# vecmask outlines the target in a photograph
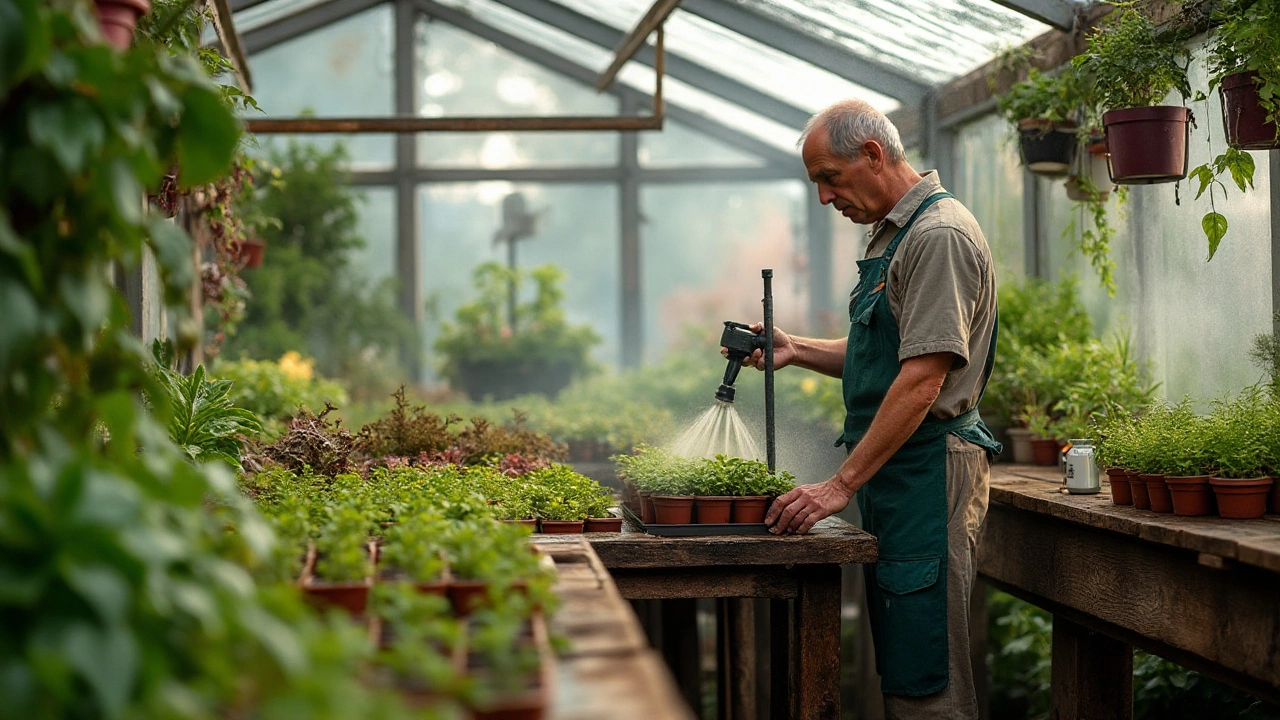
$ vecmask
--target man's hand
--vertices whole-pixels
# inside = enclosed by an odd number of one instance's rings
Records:
[[[774,332],[774,364],[775,370],[786,367],[795,361],[797,354],[797,348],[786,333],[775,327]],[[743,360],[743,365],[754,367],[759,370],[765,370],[764,349],[758,349],[750,356]],[[762,334],[764,327],[763,323],[755,323],[750,326],[750,332],[758,335]],[[722,355],[727,357],[728,352],[726,348],[721,348]]]
[[[844,509],[847,505],[851,497],[834,479],[817,484],[799,486],[777,498],[770,508],[765,518],[765,524],[770,526],[770,532],[777,534],[805,534],[819,521]]]

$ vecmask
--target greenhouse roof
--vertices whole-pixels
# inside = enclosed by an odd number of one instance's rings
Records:
[[[886,112],[919,105],[928,91],[985,63],[1005,48],[1019,45],[1053,27],[1070,28],[1090,3],[1066,0],[683,0],[665,21],[666,95],[671,110],[705,116],[784,152],[790,152],[797,132],[811,113],[838,99],[859,98]],[[535,51],[548,68],[599,74],[614,60],[614,49],[650,9],[653,0],[411,0],[421,14],[450,23],[525,55]],[[251,54],[382,4],[385,0],[230,0],[237,28]],[[656,52],[650,43],[635,54],[618,75],[619,83],[639,93],[652,93]]]

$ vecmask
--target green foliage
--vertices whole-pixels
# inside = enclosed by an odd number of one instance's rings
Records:
[[[1218,179],[1222,174],[1228,174],[1242,193],[1253,187],[1255,163],[1249,152],[1228,147],[1224,153],[1218,156],[1210,163],[1203,164],[1190,171],[1189,177],[1199,182],[1196,198],[1198,200],[1208,188],[1210,201],[1210,212],[1203,216],[1201,226],[1208,242],[1209,255],[1206,261],[1211,261],[1228,229],[1228,222],[1226,217],[1216,211],[1216,204],[1214,186],[1220,188],[1225,198],[1227,192],[1225,184]],[[1210,153],[1213,149],[1210,138]],[[1212,137],[1207,132],[1207,138]]]
[[[1049,613],[1000,591],[988,588],[988,650],[986,662],[990,676],[989,695],[990,711],[993,718],[1039,718],[1048,717],[1052,636],[1052,617]]]
[[[1222,398],[1213,403],[1211,413],[1204,421],[1207,451],[1213,458],[1212,468],[1218,476],[1229,478],[1252,478],[1266,475],[1280,466],[1280,405],[1265,387],[1255,386],[1243,390],[1235,398]]]
[[[771,475],[766,465],[762,462],[718,455],[713,459],[693,459],[680,457],[662,449],[642,444],[633,454],[614,456],[618,475],[633,484],[640,491],[667,495],[731,496],[760,495],[779,495],[794,488],[794,477],[783,470]]]
[[[585,520],[590,517],[608,517],[608,504],[604,508],[605,512],[601,515],[592,515],[592,511],[598,511],[603,490],[597,482],[573,471],[569,466],[556,464],[549,468],[534,471],[525,476],[523,489],[527,493],[534,515],[544,520],[563,521]]]
[[[370,286],[350,266],[350,253],[366,244],[358,232],[357,195],[347,186],[344,165],[348,158],[340,145],[329,151],[293,141],[286,148],[273,151],[263,173],[273,178],[246,201],[245,212],[278,219],[280,224],[263,228],[261,237],[269,249],[263,266],[243,273],[251,298],[242,322],[226,342],[224,352],[233,358],[242,355],[256,359],[276,358],[293,349],[315,358],[321,374],[348,379],[353,393],[360,396],[380,395],[395,386],[390,384],[400,372],[394,360],[402,343],[416,348],[416,330],[399,309],[394,279]]]
[[[1027,79],[1014,84],[1002,95],[998,97],[999,112],[1017,131],[1019,121],[1025,119],[1042,119],[1054,122],[1074,121],[1081,102],[1081,90],[1077,74],[1072,66],[1067,66],[1054,74],[1045,74],[1034,68],[1029,71]]]
[[[449,448],[455,440],[448,427],[459,419],[454,416],[441,417],[427,411],[425,406],[412,406],[406,398],[403,384],[393,395],[396,403],[387,415],[363,426],[357,436],[357,444],[362,452],[372,457],[391,455],[406,457],[415,457],[422,453],[441,452]]]
[[[1130,3],[1116,3],[1117,8],[1089,37],[1087,50],[1071,60],[1084,84],[1093,87],[1099,106],[1106,110],[1152,106],[1160,104],[1169,92],[1176,90],[1185,99],[1192,95],[1186,71],[1190,59],[1182,44],[1188,39],[1186,29],[1176,24],[1160,29]]]
[[[443,521],[426,514],[419,514],[406,518],[401,522],[385,530],[381,548],[380,565],[396,569],[404,573],[411,581],[430,582],[439,580],[444,569],[443,546],[439,538],[447,526]]]
[[[269,435],[278,436],[283,432],[285,423],[303,407],[315,412],[323,409],[328,402],[339,407],[347,402],[346,392],[338,382],[315,377],[301,359],[289,362],[297,353],[287,354],[278,362],[263,360],[220,361],[212,368],[212,374],[221,379],[232,382],[231,398],[235,404],[253,412],[264,420]]]
[[[330,509],[327,523],[321,528],[315,543],[317,552],[315,570],[317,579],[328,582],[360,582],[371,576],[372,561],[367,550],[372,524],[366,512],[356,503],[335,506]]]
[[[1249,352],[1250,358],[1256,366],[1263,370],[1270,384],[1273,397],[1280,397],[1280,342],[1274,333],[1255,334],[1253,346]],[[1275,315],[1275,321],[1280,324],[1280,310]]]
[[[232,382],[227,380],[205,381],[203,365],[197,366],[191,377],[185,376],[169,368],[167,358],[157,351],[154,372],[166,392],[159,400],[168,401],[170,415],[168,430],[170,439],[187,453],[193,462],[220,460],[239,471],[243,441],[261,432],[262,426],[254,412],[236,406],[231,397]]]
[[[544,265],[529,271],[513,270],[495,262],[481,264],[474,272],[474,285],[479,294],[476,299],[458,308],[454,321],[442,323],[441,332],[435,343],[435,350],[445,357],[442,374],[457,382],[461,365],[483,361],[540,361],[568,364],[577,376],[588,368],[590,349],[601,340],[589,326],[572,326],[567,321],[562,308],[564,272],[553,265]],[[530,278],[536,284],[533,299],[515,302],[515,318],[508,318],[508,301],[513,290],[518,295]]]
[[[1111,243],[1115,236],[1115,229],[1109,224],[1107,203],[1111,195],[1104,196],[1088,175],[1078,175],[1075,179],[1081,192],[1085,195],[1085,199],[1075,202],[1074,207],[1079,213],[1079,220],[1073,217],[1063,231],[1062,237],[1072,237],[1079,229],[1079,238],[1075,247],[1089,262],[1098,275],[1100,284],[1113,298],[1116,290],[1114,274],[1116,266],[1110,255]],[[1127,188],[1118,185],[1112,194],[1122,203],[1127,199]]]
[[[1231,74],[1250,71],[1258,73],[1258,98],[1270,123],[1280,119],[1280,105],[1277,101],[1280,90],[1280,45],[1275,41],[1280,35],[1280,13],[1274,0],[1225,0],[1216,7],[1212,17],[1216,24],[1211,32],[1206,55],[1210,91],[1219,86],[1224,77]]]

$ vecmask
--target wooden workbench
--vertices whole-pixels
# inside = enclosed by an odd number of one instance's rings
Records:
[[[803,536],[716,536],[665,538],[648,535],[625,523],[623,533],[589,534],[585,537],[613,578],[622,597],[633,600],[688,600],[698,598],[734,599],[721,602],[720,636],[734,639],[722,652],[722,705],[731,717],[756,717],[757,679],[753,604],[740,598],[770,598],[771,705],[773,718],[824,719],[839,717],[841,564],[873,562],[878,555],[875,538],[837,518],[827,518]],[[696,637],[692,612],[680,613],[681,635]],[[538,541],[545,549],[565,541],[548,535]]]
[[[1280,701],[1280,516],[1249,520],[1177,516],[1113,504],[1106,478],[1098,495],[1069,495],[1061,492],[1061,473],[1054,467],[993,465],[989,508],[979,548],[979,571],[991,584],[1054,612],[1053,711],[1063,717],[1130,717],[1132,713],[1131,655],[1134,645],[1274,702]]]
[[[694,715],[680,694],[660,655],[651,649],[629,604],[622,598],[602,563],[582,535],[561,536],[537,535],[533,542],[555,561],[558,577],[555,590],[561,604],[548,626],[552,633],[568,640],[569,648],[556,659],[554,699],[549,717],[559,720],[652,720],[656,718],[675,720],[693,720]]]

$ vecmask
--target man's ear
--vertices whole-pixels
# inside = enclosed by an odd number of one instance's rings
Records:
[[[879,172],[884,166],[884,151],[882,146],[875,140],[867,140],[862,145],[862,152],[868,157],[868,167],[874,172]]]

